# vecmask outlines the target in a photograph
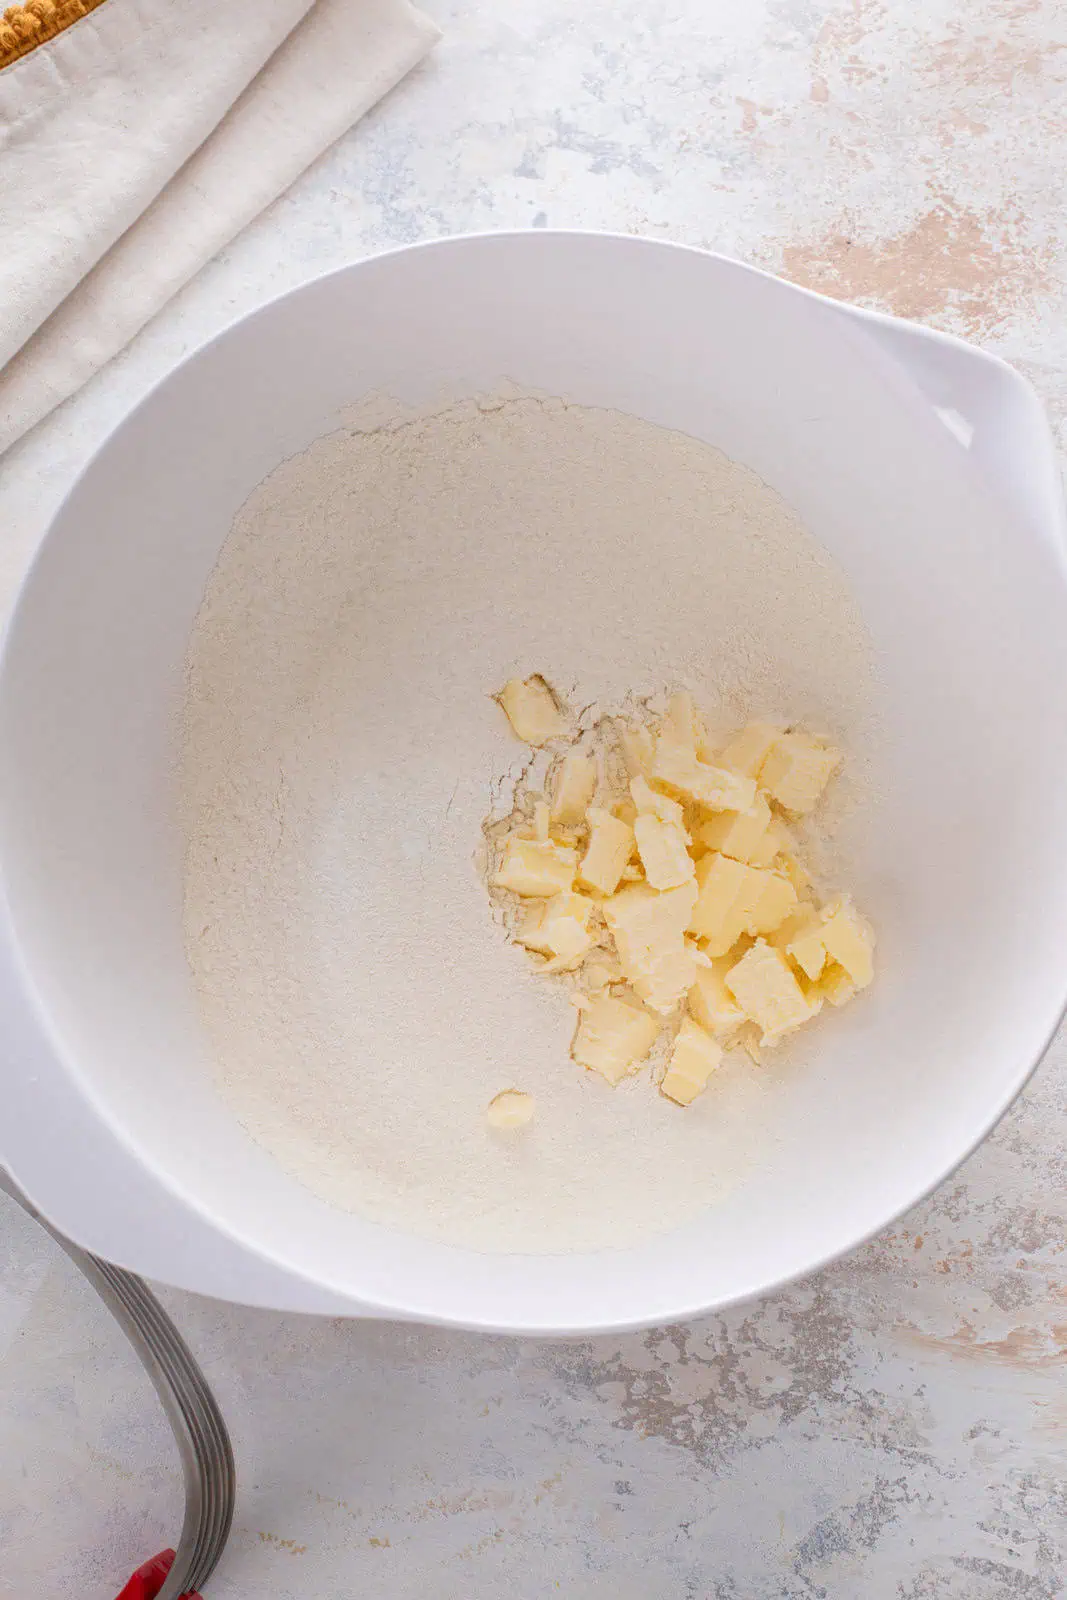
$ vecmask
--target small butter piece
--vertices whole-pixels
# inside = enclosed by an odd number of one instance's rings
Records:
[[[577,869],[577,854],[575,849],[548,841],[522,838],[514,833],[507,838],[503,860],[492,880],[494,887],[508,890],[525,897],[546,897],[569,891],[573,885]]]
[[[698,897],[688,930],[704,942],[707,953],[713,957],[726,954],[742,935],[771,933],[797,904],[796,892],[787,879],[770,870],[755,868],[713,851],[697,862],[696,875]]]
[[[724,984],[725,974],[734,963],[719,959],[698,969],[693,986],[689,989],[688,1004],[692,1016],[700,1026],[713,1035],[722,1036],[732,1033],[744,1020],[744,1014]]]
[[[634,833],[630,825],[602,808],[589,807],[586,814],[590,831],[588,844],[577,876],[582,887],[603,895],[613,895],[634,850]]]
[[[664,821],[654,815],[640,814],[634,823],[634,835],[647,882],[656,890],[667,890],[679,887],[695,877],[695,868],[688,851],[689,838],[682,825],[676,821]]]
[[[779,951],[760,939],[725,975],[726,987],[746,1014],[761,1030],[761,1044],[769,1044],[810,1019],[813,1011],[786,959]]]
[[[714,851],[700,860],[696,867],[698,895],[687,930],[698,938],[710,941],[717,947],[735,925],[730,915],[746,883],[748,869],[744,864]],[[721,949],[709,947],[711,954],[724,954],[744,929],[739,928]]]
[[[682,826],[684,817],[684,807],[679,803],[651,788],[645,778],[638,776],[631,780],[630,789],[637,815],[647,814],[666,822],[674,822]]]
[[[589,959],[582,968],[580,978],[582,989],[587,995],[593,995],[613,984],[621,982],[623,975],[619,963],[606,955],[599,953]]]
[[[609,995],[602,995],[583,1004],[571,1051],[573,1058],[578,1064],[598,1073],[614,1086],[638,1067],[647,1056],[658,1033],[658,1024],[647,1013]]]
[[[744,931],[751,934],[772,934],[797,905],[797,894],[791,882],[785,877],[769,870],[750,868],[749,882],[754,892],[754,898]]]
[[[679,887],[661,892],[641,883],[621,889],[603,905],[604,916],[614,938],[624,975],[640,998],[653,1009],[662,1013],[672,1011],[695,981],[698,964],[695,954],[685,941],[684,934],[696,900],[697,890],[695,880]]]
[[[593,757],[581,749],[571,749],[564,756],[555,771],[551,812],[552,821],[562,825],[573,825],[581,822],[593,797],[597,779],[596,763]]]
[[[784,731],[780,725],[758,721],[749,724],[730,740],[717,758],[720,765],[747,777],[755,779],[759,778],[761,768],[772,746]]]
[[[839,897],[824,907],[820,937],[827,953],[857,989],[867,987],[873,979],[874,934],[872,930],[846,897]]]
[[[673,1046],[668,1067],[660,1086],[661,1093],[681,1105],[688,1105],[706,1086],[711,1073],[720,1064],[723,1054],[721,1046],[702,1028],[688,1018],[683,1021]]]
[[[758,793],[752,806],[745,812],[725,811],[717,814],[699,826],[694,836],[695,842],[751,865],[762,867],[769,867],[778,851],[777,838],[771,833],[772,813],[766,798]]]
[[[756,797],[756,785],[753,780],[719,766],[713,766],[698,759],[695,753],[661,737],[656,742],[651,772],[651,780],[672,794],[711,810],[745,811],[751,807]]]
[[[811,876],[799,860],[796,839],[787,824],[779,817],[775,817],[772,822],[768,831],[768,841],[775,849],[775,865],[790,881],[799,894],[811,884]]]
[[[620,741],[627,768],[631,778],[647,774],[652,762],[654,747],[653,735],[645,725],[623,725],[620,734]]]
[[[539,746],[563,736],[568,731],[568,720],[547,683],[541,676],[535,675],[525,680],[511,679],[496,697],[518,737],[533,746]]]
[[[535,839],[543,843],[549,842],[550,833],[550,813],[548,805],[543,801],[539,801],[534,804],[533,819],[533,829]]]
[[[841,757],[838,751],[819,742],[806,733],[794,731],[779,736],[774,742],[760,768],[759,781],[763,790],[788,811],[801,815],[810,812],[818,801]]]
[[[813,982],[818,979],[826,963],[826,950],[821,935],[822,922],[813,906],[805,905],[799,907],[774,930],[769,942],[787,954],[808,980]]]
[[[687,691],[678,691],[671,695],[661,725],[662,732],[670,741],[695,753],[707,743],[707,734],[702,718],[695,705],[692,697]]]
[[[515,934],[516,940],[528,949],[542,953],[552,958],[546,970],[557,971],[571,970],[580,964],[595,942],[589,927],[592,906],[589,900],[574,892],[563,892],[528,910],[524,923]]]
[[[499,1093],[489,1103],[486,1114],[489,1125],[497,1130],[514,1130],[527,1125],[532,1120],[534,1109],[534,1101],[530,1095],[521,1091],[510,1089]]]
[[[856,993],[856,987],[844,970],[832,962],[828,962],[818,983],[814,986],[816,992],[837,1008],[852,1000]]]

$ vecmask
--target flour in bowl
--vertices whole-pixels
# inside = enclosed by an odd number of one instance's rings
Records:
[[[220,1092],[245,1127],[291,1174],[328,1201],[390,1226],[473,1249],[538,1253],[623,1246],[688,1219],[773,1154],[776,1072],[750,1063],[713,1082],[685,1114],[635,1081],[609,1091],[569,1059],[575,1017],[565,995],[538,981],[486,910],[479,848],[484,815],[513,791],[523,761],[492,697],[502,682],[552,664],[553,680],[577,709],[598,697],[605,710],[665,685],[689,689],[724,729],[766,715],[815,727],[848,753],[849,780],[836,785],[823,867],[846,857],[874,729],[871,644],[843,575],[778,495],[708,445],[618,413],[526,397],[461,402],[423,416],[351,425],[283,464],[249,497],[224,545],[190,643],[181,770],[187,951]],[[537,1115],[517,1141],[487,1127],[485,1107],[512,1086],[536,1096]]]

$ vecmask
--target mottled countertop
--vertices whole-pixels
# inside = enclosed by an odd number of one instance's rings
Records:
[[[560,1345],[268,1314],[162,1292],[220,1394],[233,1430],[242,1476],[235,1532],[209,1600],[320,1600],[567,1596],[638,1600],[1057,1600],[1067,1587],[1067,1293],[1064,1213],[1067,1043],[1061,1038],[1000,1130],[934,1197],[870,1245],[796,1288],[694,1325]],[[1021,366],[1041,391],[1061,436],[1067,419],[1067,3],[1056,0],[585,0],[425,0],[447,32],[435,55],[182,294],[125,355],[0,464],[0,582],[6,596],[67,483],[114,421],[172,362],[245,308],[316,271],[397,243],[468,229],[584,225],[707,244],[824,289],[974,337]],[[179,1470],[161,1414],[119,1332],[47,1238],[8,1201],[0,1209],[0,1597],[110,1600],[133,1565],[174,1538],[181,1518]]]

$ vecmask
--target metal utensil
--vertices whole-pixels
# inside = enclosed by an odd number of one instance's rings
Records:
[[[185,1487],[185,1516],[176,1556],[157,1600],[179,1600],[179,1596],[202,1589],[217,1565],[228,1538],[233,1515],[236,1480],[231,1442],[219,1408],[198,1364],[165,1311],[140,1277],[82,1250],[53,1228],[0,1168],[0,1184],[54,1239],[97,1291],[131,1343],[154,1386],[172,1428],[181,1457]]]

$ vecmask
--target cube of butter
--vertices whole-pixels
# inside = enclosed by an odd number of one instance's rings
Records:
[[[807,814],[816,805],[841,757],[839,752],[818,742],[806,733],[795,731],[780,735],[774,742],[760,767],[759,782],[762,789],[788,811],[797,814]]]
[[[745,1020],[744,1014],[724,984],[725,974],[734,963],[721,960],[712,961],[709,966],[698,968],[693,986],[689,989],[688,1000],[689,1010],[697,1023],[712,1035],[725,1036],[731,1033]]]
[[[810,875],[798,858],[796,840],[788,825],[779,817],[774,817],[768,831],[768,842],[775,850],[774,865],[784,876],[788,877],[798,894],[808,887],[811,881]]]
[[[838,897],[824,908],[820,936],[827,953],[857,989],[866,987],[873,979],[874,931],[857,912],[847,897]]]
[[[572,1057],[578,1064],[598,1073],[614,1086],[638,1067],[647,1056],[658,1033],[658,1025],[649,1014],[609,995],[602,995],[583,1004],[571,1049]]]
[[[822,922],[816,909],[808,904],[799,907],[772,932],[769,942],[777,948],[784,951],[807,978],[813,982],[818,979],[826,963],[826,950],[821,936]]]
[[[654,742],[651,730],[642,724],[630,725],[623,724],[620,733],[620,742],[627,769],[631,777],[646,775],[652,763]]]
[[[586,814],[590,830],[588,844],[578,872],[579,881],[582,887],[603,895],[613,895],[635,847],[633,828],[628,823],[601,808],[589,807]]]
[[[760,938],[724,977],[726,986],[744,1012],[761,1030],[761,1044],[769,1044],[809,1020],[814,1013],[785,957]]]
[[[726,954],[742,935],[772,932],[796,905],[796,893],[788,880],[769,870],[755,868],[714,851],[697,862],[698,897],[688,930],[703,941],[707,953],[713,957]]]
[[[593,799],[597,778],[596,760],[584,750],[572,748],[563,757],[554,774],[551,820],[565,826],[576,825],[584,820],[587,807]]]
[[[634,824],[634,835],[647,882],[656,890],[668,890],[682,885],[695,877],[694,863],[688,852],[688,835],[678,821],[662,821],[659,817],[647,814],[639,814]]]
[[[723,942],[734,928],[736,919],[731,919],[731,913],[746,883],[748,868],[742,863],[717,851],[703,857],[695,866],[698,895],[687,930],[698,938],[708,941],[709,954],[724,954],[744,930],[739,925],[727,942]]]
[[[772,746],[784,731],[780,725],[756,721],[749,724],[729,741],[718,757],[718,764],[747,777],[759,779],[760,770]]]
[[[703,720],[693,701],[692,695],[685,691],[679,691],[671,695],[660,729],[671,742],[695,752],[706,743],[707,735]]]
[[[763,794],[757,794],[752,806],[745,812],[726,811],[716,814],[697,828],[693,838],[695,842],[751,865],[762,867],[769,867],[778,851],[777,839],[770,831],[773,818],[769,804]]]
[[[644,777],[638,776],[631,780],[630,787],[631,796],[637,815],[647,814],[666,822],[673,822],[683,826],[684,816],[684,808],[682,804],[653,789]]]
[[[580,964],[595,942],[589,926],[593,906],[589,900],[574,892],[562,892],[528,910],[523,924],[515,935],[516,940],[528,949],[545,954],[551,958],[548,970],[557,972],[571,970]]]
[[[568,720],[544,678],[537,674],[525,680],[513,679],[508,681],[496,697],[519,738],[534,746],[540,746],[554,739],[562,737],[568,730]]]
[[[523,897],[548,897],[567,891],[572,888],[577,870],[577,852],[572,848],[549,841],[522,838],[514,833],[507,838],[503,859],[492,880],[493,886],[511,891]]]
[[[787,878],[771,870],[750,868],[749,882],[753,896],[750,910],[746,907],[748,919],[743,930],[751,934],[766,934],[774,932],[797,905],[797,895],[793,886]]]
[[[660,892],[643,883],[624,887],[603,904],[604,917],[613,936],[623,973],[641,999],[660,1013],[670,1012],[693,984],[699,966],[694,951],[685,943],[684,932],[696,900],[697,890],[695,880],[679,887]]]
[[[651,771],[651,780],[672,794],[711,810],[747,810],[755,801],[756,785],[753,780],[718,766],[713,766],[698,759],[694,752],[661,737],[656,742]]]
[[[534,1098],[523,1091],[509,1089],[500,1092],[490,1101],[487,1110],[487,1119],[491,1127],[498,1130],[515,1130],[527,1125],[531,1121],[534,1111]]]
[[[844,970],[832,962],[828,962],[815,988],[816,992],[838,1008],[853,999],[856,993],[856,987]]]
[[[616,959],[599,952],[583,965],[581,976],[581,985],[583,993],[592,996],[613,984],[621,982],[623,978],[621,967]]]
[[[706,1086],[711,1073],[720,1064],[723,1054],[722,1047],[702,1028],[688,1018],[683,1021],[673,1046],[667,1070],[660,1084],[660,1092],[682,1106],[688,1105]]]

